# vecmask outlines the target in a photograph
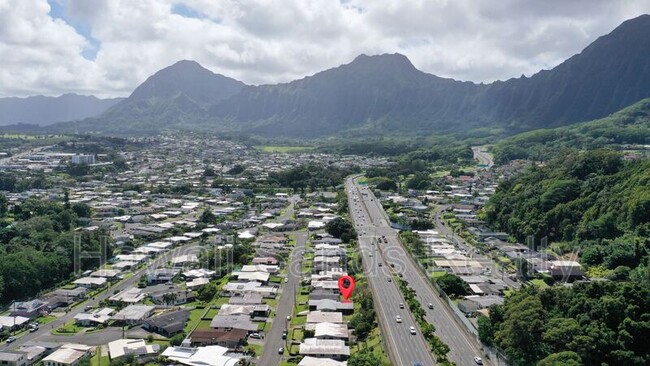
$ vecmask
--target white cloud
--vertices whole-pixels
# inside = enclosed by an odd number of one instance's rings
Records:
[[[650,3],[643,1],[612,2],[608,0],[548,1],[505,0],[494,2],[463,0],[352,0],[340,2],[329,0],[136,0],[55,0],[64,8],[63,19],[53,19],[47,0],[0,0],[0,96],[45,94],[57,95],[67,91],[106,96],[127,95],[152,73],[181,59],[194,59],[211,70],[252,84],[286,82],[350,61],[360,53],[404,53],[421,70],[445,77],[483,82],[531,74],[542,68],[551,68],[582,49],[599,36],[609,32],[624,20],[650,11]],[[85,59],[81,53],[97,44],[98,52],[93,60]]]

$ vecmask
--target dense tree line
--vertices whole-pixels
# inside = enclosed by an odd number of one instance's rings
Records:
[[[603,265],[612,271],[621,265],[634,268],[647,262],[650,245],[646,238],[650,235],[650,159],[625,163],[616,152],[609,150],[595,150],[572,154],[551,160],[543,167],[532,166],[527,172],[501,184],[486,206],[484,212],[489,223],[497,228],[508,232],[521,242],[525,242],[527,236],[531,235],[538,239],[547,236],[549,243],[560,243],[554,247],[567,251],[574,249],[581,251],[583,264],[591,266]]]
[[[650,361],[650,348],[646,347],[650,334],[650,288],[647,283],[594,281],[589,283],[578,283],[571,287],[552,287],[541,291],[531,286],[508,297],[503,305],[493,305],[490,309],[490,318],[479,318],[479,334],[482,341],[488,344],[494,344],[506,352],[513,365],[647,365]]]
[[[0,195],[0,303],[26,299],[52,287],[70,277],[73,270],[73,260],[75,228],[79,226],[79,218],[90,215],[90,209],[87,205],[78,203],[73,205],[31,198],[14,206],[12,210],[7,210],[5,195]],[[81,251],[99,251],[99,236],[106,234],[100,230],[93,232],[77,232],[81,237]],[[91,268],[99,264],[98,260],[83,259],[81,263],[82,269]]]
[[[279,172],[271,172],[268,179],[270,183],[279,187],[289,187],[296,191],[303,191],[307,189],[315,191],[321,188],[326,189],[331,189],[341,185],[345,177],[360,172],[360,168],[341,168],[333,165],[317,164],[306,164]]]

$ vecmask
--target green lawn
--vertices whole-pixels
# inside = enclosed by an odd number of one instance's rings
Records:
[[[534,279],[529,281],[535,286],[540,289],[544,289],[550,287],[548,284],[541,279]]]
[[[306,322],[306,316],[294,316],[291,320],[290,324],[293,326],[303,326]]]
[[[198,325],[201,320],[202,315],[205,313],[205,309],[195,309],[190,311],[190,317],[184,329],[184,333],[188,334]]]
[[[199,330],[207,330],[211,329],[210,326],[211,320],[200,320],[196,329]]]
[[[263,345],[252,344],[248,346],[252,348],[253,348],[256,356],[261,356],[263,353],[264,349]]]
[[[91,366],[108,366],[110,365],[110,361],[109,356],[100,356],[100,354],[99,349],[93,356],[90,360],[90,362]]]
[[[57,317],[49,315],[45,316],[41,316],[36,319],[40,324],[47,324],[57,319]]]
[[[76,326],[74,320],[73,320],[63,326],[58,328],[51,331],[52,334],[57,335],[74,335],[84,329],[83,327]]]

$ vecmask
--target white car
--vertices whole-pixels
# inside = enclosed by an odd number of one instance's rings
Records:
[[[411,335],[415,335],[416,334],[416,330],[414,326],[410,326],[412,327],[409,327],[409,331]]]
[[[474,360],[477,365],[483,365],[482,359],[479,357],[474,357]]]
[[[402,323],[402,320],[400,316],[398,314],[396,317],[396,322],[398,323]]]

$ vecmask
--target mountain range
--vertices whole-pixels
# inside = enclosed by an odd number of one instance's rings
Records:
[[[55,123],[86,118],[99,115],[125,98],[100,99],[93,96],[88,96],[73,94],[65,94],[58,97],[38,96],[33,96],[25,98],[10,97],[6,98],[0,98],[0,126],[16,124],[30,124],[43,126]]]
[[[292,82],[273,85],[252,86],[210,71],[193,61],[182,61],[161,70],[150,77],[127,98],[115,103],[106,110],[91,118],[48,126],[46,130],[60,132],[99,132],[113,134],[148,134],[168,130],[232,131],[274,137],[318,137],[330,135],[365,136],[391,133],[426,134],[464,131],[481,126],[512,133],[535,129],[561,126],[603,117],[650,96],[650,15],[644,15],[624,22],[609,34],[599,38],[579,53],[552,69],[541,71],[531,76],[484,84],[479,84],[438,77],[416,69],[406,57],[400,54],[360,55],[351,62]]]

